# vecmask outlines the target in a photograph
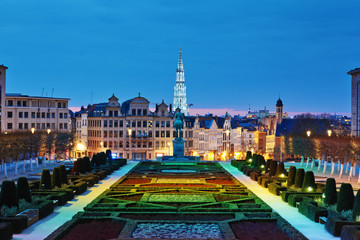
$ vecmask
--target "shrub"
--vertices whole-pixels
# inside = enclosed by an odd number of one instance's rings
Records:
[[[360,215],[360,192],[358,189],[358,191],[355,198],[352,214],[353,214],[352,217],[354,221],[355,219],[355,222]]]
[[[51,181],[51,177],[50,172],[48,169],[43,169],[42,171],[40,183],[40,189],[52,189]]]
[[[91,161],[91,165],[94,166],[99,166],[99,158],[98,154],[94,154]]]
[[[305,174],[304,180],[303,181],[302,190],[308,192],[313,192],[316,188],[315,180],[313,171],[307,171]]]
[[[246,159],[244,160],[248,160],[252,158],[252,152],[251,151],[247,151],[246,155]]]
[[[22,199],[23,199],[30,203],[31,201],[31,197],[29,185],[28,181],[26,177],[20,177],[17,182],[17,192],[19,200]]]
[[[90,158],[88,157],[84,157],[83,160],[84,158],[83,162],[84,160],[85,170],[86,172],[90,172],[91,171],[91,167]]]
[[[84,174],[86,171],[85,161],[84,158],[79,158],[78,160],[77,158],[78,166],[79,173]]]
[[[264,157],[261,155],[259,155],[258,162],[258,166],[256,167],[261,168],[259,167],[264,166],[264,168],[262,169],[264,169],[266,164],[265,161]]]
[[[106,163],[106,154],[104,152],[100,152],[98,155],[99,157],[99,165],[105,165]]]
[[[18,198],[16,186],[14,181],[12,180],[6,180],[2,182],[1,191],[1,206],[6,205],[4,206],[10,207],[14,207],[18,208],[18,202],[19,204]]]
[[[110,149],[107,149],[106,152],[106,159],[108,160],[112,160],[112,154],[111,156],[112,153]]]
[[[276,168],[276,171],[275,176],[278,177],[284,176],[286,175],[286,171],[284,167],[284,163],[283,162],[279,162],[279,163]]]
[[[67,175],[65,165],[61,165],[59,166],[60,174],[60,179],[62,184],[68,184]]]
[[[305,173],[304,169],[300,168],[301,169],[297,169],[295,177],[295,181],[294,186],[296,188],[300,188],[302,187]]]
[[[266,164],[265,169],[267,173],[269,171],[272,160],[270,159],[269,158],[266,162]]]
[[[351,210],[353,208],[354,202],[354,195],[352,185],[348,183],[342,183],[341,187],[340,188],[339,196],[337,200],[337,210],[340,214],[343,211]]]
[[[336,183],[334,178],[327,178],[326,184],[325,187],[325,194],[324,203],[328,205],[331,205],[336,204],[337,200],[337,194],[336,187]]]
[[[78,175],[79,173],[79,163],[77,159],[76,162],[75,160],[73,166],[72,171],[72,175]]]
[[[272,177],[270,176],[275,176],[278,162],[276,161],[271,161],[269,172],[269,176]]]
[[[52,184],[52,188],[58,187],[59,188],[60,188],[62,183],[61,184],[60,171],[59,167],[54,167],[53,169],[53,173],[51,179]]]
[[[287,183],[287,187],[289,187],[293,185],[294,185],[295,182],[296,168],[295,166],[291,166],[289,170]]]

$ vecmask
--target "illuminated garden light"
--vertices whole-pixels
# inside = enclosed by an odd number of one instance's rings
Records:
[[[308,192],[312,192],[313,190],[313,188],[312,187],[308,187],[307,190]]]
[[[281,179],[282,178],[285,177],[284,173],[280,174]]]
[[[265,168],[265,166],[263,165],[261,165],[260,168]]]

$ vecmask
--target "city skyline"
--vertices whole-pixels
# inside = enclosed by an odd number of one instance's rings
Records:
[[[136,3],[132,2],[113,3],[79,2],[70,4],[41,2],[29,5],[22,1],[15,2],[5,1],[6,10],[0,17],[5,26],[0,34],[2,54],[0,64],[7,66],[7,91],[40,96],[44,87],[44,96],[51,96],[53,87],[55,97],[71,97],[70,106],[74,107],[106,101],[113,93],[122,101],[135,97],[140,93],[152,103],[160,103],[163,98],[166,103],[172,103],[178,57],[178,47],[182,47],[186,78],[188,101],[196,109],[230,109],[247,112],[250,103],[252,111],[265,108],[274,111],[276,99],[280,96],[284,102],[284,112],[350,113],[350,77],[345,73],[360,66],[357,56],[360,52],[356,23],[360,18],[355,12],[359,3],[352,1],[347,7],[333,1],[305,2],[281,1],[277,4],[262,1],[263,5],[231,1],[227,4],[219,5],[214,2],[184,2],[180,5],[161,1]]]

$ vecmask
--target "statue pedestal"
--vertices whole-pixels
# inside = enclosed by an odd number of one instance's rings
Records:
[[[184,158],[184,146],[185,140],[181,139],[175,139],[171,142],[173,142],[173,158]]]

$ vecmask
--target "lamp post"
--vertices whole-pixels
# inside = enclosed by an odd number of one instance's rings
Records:
[[[132,129],[130,128],[128,129],[129,141],[129,160],[132,160],[131,153],[131,141]]]
[[[309,129],[306,133],[308,138],[309,136],[310,138],[311,132]]]
[[[227,140],[226,147],[227,161],[229,158],[229,138],[230,130],[226,130],[226,137],[227,135],[226,140]]]
[[[332,134],[332,130],[327,130],[328,135],[330,138]]]
[[[50,163],[51,155],[51,151],[50,146],[49,144],[49,154],[48,152],[49,156],[49,165]],[[47,134],[49,135],[51,133],[51,129],[47,129]],[[44,159],[44,161],[45,161],[45,160]],[[54,162],[55,162],[55,161],[54,160]]]
[[[171,146],[170,142],[167,143],[168,147],[168,154],[170,157],[170,144]]]
[[[102,141],[100,142],[101,152],[103,151],[103,142]]]
[[[31,128],[31,133],[34,134],[35,130],[35,128]]]

